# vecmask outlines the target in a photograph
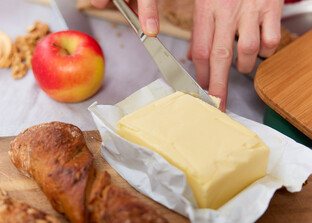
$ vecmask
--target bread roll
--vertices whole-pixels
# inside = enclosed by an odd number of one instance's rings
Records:
[[[34,208],[27,204],[16,200],[11,198],[7,193],[1,190],[0,191],[0,222],[3,223],[55,223],[59,223],[60,221],[54,217],[43,212],[35,208]]]
[[[97,172],[93,166],[93,157],[87,146],[82,133],[78,127],[70,124],[60,122],[42,123],[41,124],[28,128],[18,135],[10,144],[9,156],[16,168],[26,175],[34,179],[47,197],[56,211],[63,214],[72,222],[82,223],[89,222],[168,222],[164,218],[151,208],[124,190],[115,185],[111,184],[110,175],[106,172]]]

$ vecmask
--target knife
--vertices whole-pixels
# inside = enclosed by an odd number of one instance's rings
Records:
[[[198,95],[199,98],[213,106],[216,107],[216,105],[211,98],[198,84],[178,62],[173,56],[165,47],[157,37],[150,37],[145,35],[140,27],[139,20],[136,14],[124,0],[113,0],[113,2],[129,23],[135,31],[146,49],[151,56],[160,71],[166,80],[176,91],[180,91],[194,95]]]
[[[51,5],[52,9],[56,16],[60,24],[62,30],[69,30],[67,29],[80,31],[92,36],[92,31],[89,24],[89,19],[88,21],[87,16],[80,12],[76,7],[77,0],[51,0]]]

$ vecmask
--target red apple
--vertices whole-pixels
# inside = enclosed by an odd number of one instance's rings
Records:
[[[49,96],[58,101],[65,102],[77,102],[85,100],[95,94],[101,86],[104,77],[105,63],[105,59],[101,48],[95,39],[84,33],[77,31],[67,30],[69,31],[61,31],[50,34],[41,40],[37,45],[33,54],[32,65],[33,72],[38,84]]]

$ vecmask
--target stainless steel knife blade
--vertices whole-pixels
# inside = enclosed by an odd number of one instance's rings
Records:
[[[70,29],[71,30],[75,30],[80,31],[92,36],[92,31],[89,24],[89,21],[86,15],[79,11],[76,7],[77,0],[51,0],[51,5],[53,10],[56,15],[58,20],[60,23],[62,29],[66,30]]]
[[[191,76],[178,62],[174,57],[165,47],[157,37],[149,37],[144,34],[141,29],[137,15],[134,12],[127,3],[122,0],[112,0],[116,6],[133,28],[142,42],[146,49],[149,53],[157,66],[159,70],[167,81],[175,90],[179,91],[183,91],[187,93],[198,95],[200,99],[216,107],[216,105],[211,98],[198,84]]]
[[[163,45],[158,38],[152,37],[148,37],[144,35],[141,39],[143,44],[148,52],[152,57],[159,70],[163,75],[167,81],[174,89],[178,91],[182,91],[188,93],[193,93],[199,96],[199,98],[208,103],[214,106],[216,106],[209,95],[201,88],[198,84],[177,61],[173,56]]]

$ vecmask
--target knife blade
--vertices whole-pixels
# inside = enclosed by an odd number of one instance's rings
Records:
[[[113,0],[113,2],[129,23],[135,31],[146,49],[151,56],[160,71],[168,83],[177,91],[181,91],[192,94],[198,95],[199,98],[213,106],[216,107],[216,105],[209,95],[208,95],[182,66],[178,62],[170,52],[166,48],[157,37],[150,37],[145,35],[140,27],[139,20],[136,14],[124,0]]]
[[[57,18],[60,23],[61,29],[66,30],[70,29],[71,30],[75,30],[83,32],[91,36],[92,36],[92,31],[87,16],[80,12],[76,7],[77,0],[51,0],[51,7]]]

